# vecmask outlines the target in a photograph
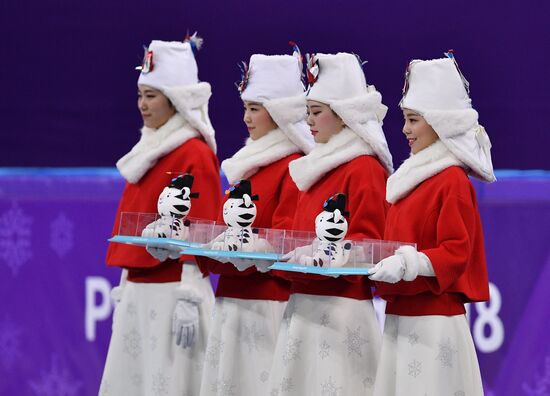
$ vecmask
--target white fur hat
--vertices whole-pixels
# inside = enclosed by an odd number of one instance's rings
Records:
[[[403,97],[400,104],[402,109],[409,109],[419,113],[434,130],[445,145],[468,169],[473,176],[485,181],[492,182],[496,180],[493,169],[490,151],[491,147],[491,142],[484,128],[478,122],[478,114],[472,107],[468,91],[469,84],[462,75],[459,70],[453,55],[449,53],[447,58],[430,60],[414,60],[410,62],[407,71]]]
[[[200,47],[202,40],[195,35],[183,42],[169,42],[153,40],[146,51],[137,85],[146,85],[159,90],[168,98],[183,118],[194,128],[199,132],[209,146],[216,152],[215,132],[210,121],[208,113],[208,102],[211,95],[211,88],[209,84],[198,80],[198,69],[192,46]]]
[[[344,122],[347,126],[370,146],[389,174],[393,172],[392,157],[388,147],[382,127],[383,121],[387,111],[387,107],[381,103],[382,97],[373,85],[368,86],[359,60],[355,55],[348,53],[339,53],[337,54],[314,54],[310,59],[316,64],[307,67],[315,67],[316,79],[310,86],[307,95],[307,99],[327,104]]]
[[[244,80],[241,84],[241,100],[246,101],[257,102],[263,105],[281,130],[290,141],[300,148],[301,152],[308,153],[314,148],[314,141],[306,121],[306,103],[303,84],[301,78],[301,61],[299,56],[281,55],[269,55],[255,54],[251,56]]]

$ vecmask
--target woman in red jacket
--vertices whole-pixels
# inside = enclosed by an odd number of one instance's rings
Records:
[[[343,193],[347,197],[349,217],[347,240],[382,239],[387,206],[385,199],[385,185],[388,174],[392,172],[392,161],[381,126],[387,108],[381,102],[381,96],[374,86],[367,86],[360,63],[354,54],[340,53],[335,55],[319,54],[311,56],[308,63],[309,90],[307,94],[308,124],[317,144],[310,154],[290,163],[290,173],[300,192],[296,214],[292,226],[293,230],[314,231],[316,216],[323,211],[323,203],[335,193]],[[278,338],[268,393],[290,395],[322,395],[330,391],[342,395],[370,394],[374,383],[380,344],[380,333],[372,302],[371,285],[367,278],[362,276],[332,278],[279,271],[279,275],[291,281],[291,293]]]
[[[468,83],[461,74],[452,54],[446,58],[427,61],[412,61],[408,68],[404,93],[401,105],[405,119],[403,131],[411,148],[411,155],[389,179],[387,186],[387,199],[391,204],[386,224],[385,239],[416,243],[416,249],[410,246],[402,247],[395,254],[377,264],[369,277],[377,282],[377,294],[387,300],[386,317],[381,357],[376,382],[375,395],[483,395],[483,390],[475,350],[465,314],[464,304],[468,302],[487,301],[489,296],[482,227],[474,189],[468,177],[468,173],[490,183],[495,180],[490,155],[490,141],[483,128],[478,123],[478,114],[472,107],[468,92]]]
[[[295,213],[298,191],[291,179],[288,170],[289,162],[299,158],[313,147],[313,141],[305,121],[306,111],[303,85],[301,81],[301,61],[298,56],[270,56],[255,54],[251,58],[239,89],[244,105],[244,120],[250,136],[243,148],[222,163],[222,168],[230,183],[235,183],[243,179],[249,179],[253,194],[260,197],[256,202],[257,214],[253,226],[261,228],[287,229],[291,227]],[[244,396],[256,396],[261,394],[267,382],[280,323],[289,292],[289,283],[271,275],[260,266],[263,272],[256,270],[254,261],[234,261],[239,269],[228,263],[203,259],[210,271],[220,274],[216,295],[215,312],[209,337],[201,390],[201,395],[208,395],[232,394]],[[218,219],[222,221],[221,211]]]
[[[201,363],[204,359],[209,322],[214,299],[209,279],[199,271],[191,255],[172,260],[161,251],[155,252],[160,261],[149,254],[141,247],[111,243],[107,253],[107,265],[123,268],[123,278],[116,292],[119,302],[115,310],[112,335],[99,394],[122,395],[140,395],[159,394],[168,395],[199,394]],[[207,104],[211,93],[209,84],[198,80],[193,48],[197,43],[195,36],[191,41],[181,42],[152,41],[147,50],[138,83],[138,106],[144,122],[139,142],[117,162],[118,169],[127,182],[116,215],[113,232],[117,235],[124,212],[156,213],[158,196],[177,174],[190,173],[194,177],[192,191],[200,192],[200,198],[193,200],[190,216],[214,220],[219,210],[221,193],[214,131],[208,119]],[[196,334],[194,338],[180,336],[183,331]]]

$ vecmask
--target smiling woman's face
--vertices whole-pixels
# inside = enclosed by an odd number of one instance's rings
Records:
[[[243,120],[247,127],[251,139],[256,140],[264,136],[273,130],[277,128],[277,126],[268,112],[262,104],[255,102],[243,101],[244,111]]]
[[[166,96],[160,91],[146,85],[138,85],[138,108],[141,114],[145,126],[150,128],[157,129],[162,126],[175,114],[176,110]]]
[[[426,148],[439,139],[438,135],[434,130],[425,120],[420,114],[408,109],[404,109],[403,113],[405,121],[403,128],[403,132],[405,135],[411,148],[411,153],[415,154]]]
[[[307,122],[316,143],[327,143],[332,136],[338,133],[343,129],[345,125],[341,118],[326,104],[311,100],[307,100]]]

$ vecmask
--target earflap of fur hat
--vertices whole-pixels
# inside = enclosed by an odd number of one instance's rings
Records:
[[[491,148],[491,142],[484,128],[478,122],[478,113],[473,109],[464,109],[466,110],[434,111],[429,111],[423,114],[426,121],[433,128],[447,148],[465,165],[468,167],[471,175],[487,182],[493,182],[497,179],[494,174],[490,150]]]
[[[301,94],[293,97],[282,98],[265,101],[263,105],[279,128],[292,143],[299,147],[301,151],[307,154],[312,150],[315,144],[306,121],[306,103],[305,94]]]
[[[374,86],[369,86],[369,92],[363,95],[348,99],[331,101],[330,106],[349,128],[371,146],[376,155],[388,172],[389,174],[393,173],[393,163],[392,158],[382,127],[382,123],[387,111],[387,107],[381,103],[381,94],[375,90]]]
[[[211,95],[211,88],[209,83],[205,82],[201,82],[197,84],[188,86],[163,88],[162,90],[174,106],[179,114],[194,128],[198,131],[215,153],[217,148],[215,138],[215,133],[208,115],[208,102]]]

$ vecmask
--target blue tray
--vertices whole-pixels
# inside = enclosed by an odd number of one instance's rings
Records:
[[[327,267],[305,266],[286,262],[276,262],[268,268],[270,269],[279,270],[294,272],[309,273],[329,276],[338,275],[369,275],[369,268],[336,267],[333,268]]]
[[[182,250],[186,248],[200,246],[200,244],[196,243],[190,242],[169,238],[154,238],[150,237],[128,236],[123,236],[117,235],[109,239],[110,242],[122,243],[127,244],[142,246],[148,246],[171,249],[177,248],[181,248]]]
[[[211,257],[212,258],[218,257],[225,258],[235,258],[250,259],[259,260],[278,261],[281,255],[274,253],[248,252],[236,251],[214,250],[204,249],[196,247],[191,247],[184,250],[184,253],[188,255]]]

